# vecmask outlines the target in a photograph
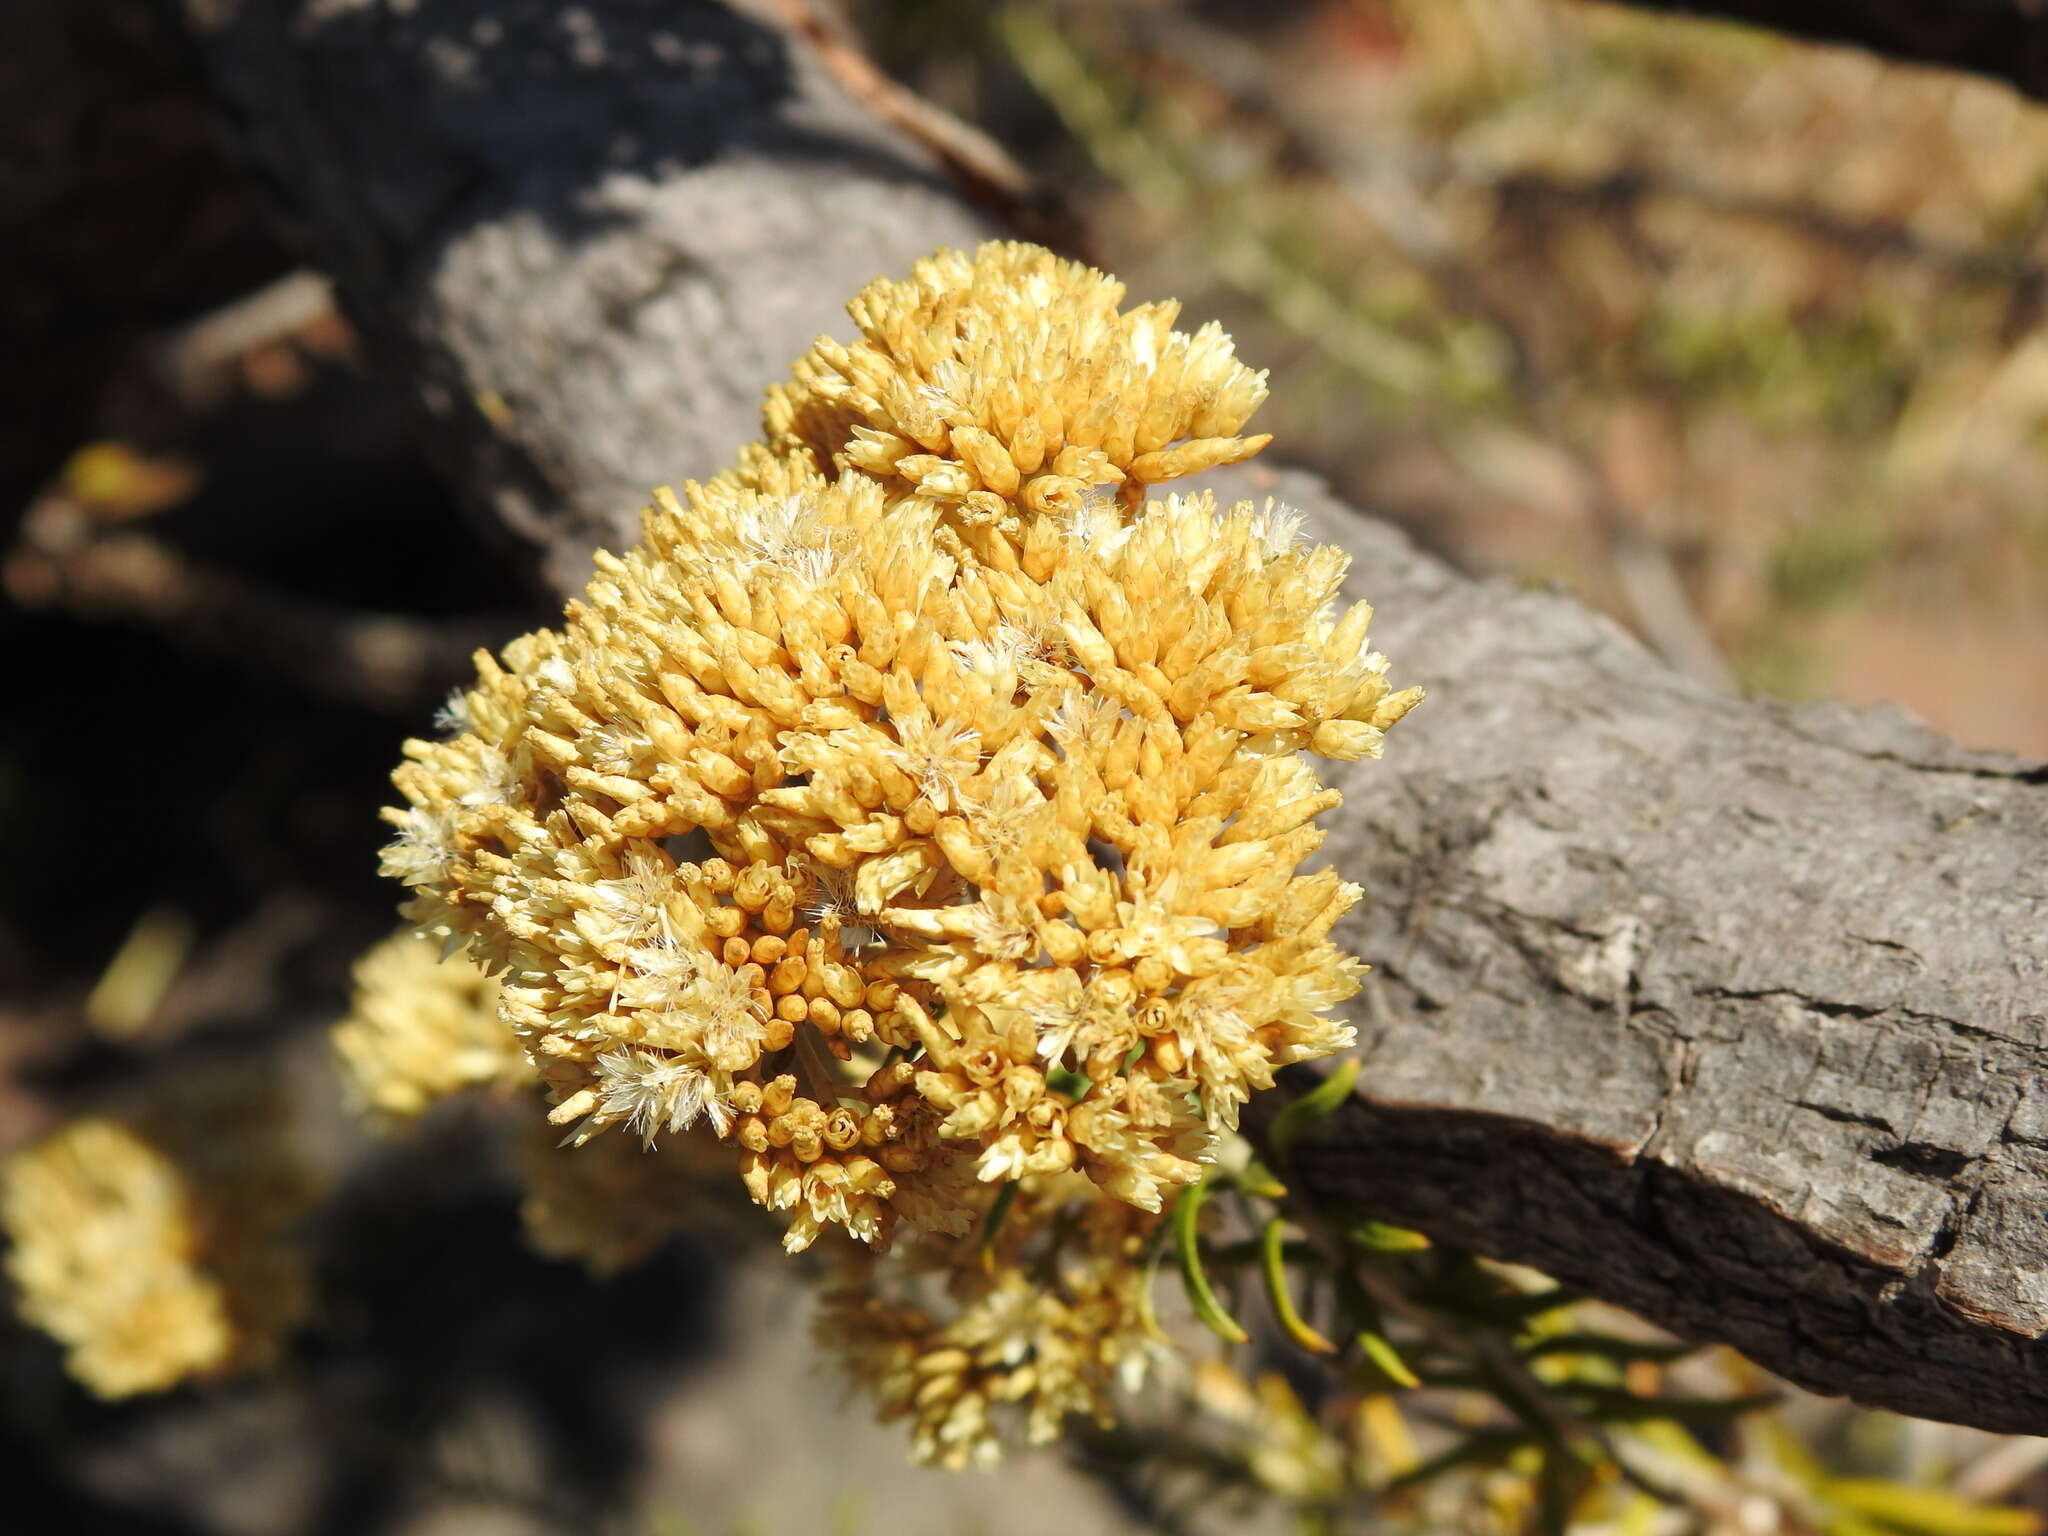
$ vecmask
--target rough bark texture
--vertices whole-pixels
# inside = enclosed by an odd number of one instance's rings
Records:
[[[1903,61],[1951,67],[2003,80],[2032,97],[2048,99],[2048,14],[2036,0],[1621,0],[1624,4],[1727,18],[1819,40],[1855,44]]]
[[[1799,1382],[1907,1411],[2006,1429],[2048,1430],[2048,1092],[2036,1087],[2048,1048],[2048,772],[1959,749],[1892,713],[1738,704],[1683,682],[1605,621],[1554,595],[1465,580],[1299,478],[1249,470],[1236,484],[1310,505],[1323,535],[1351,546],[1400,678],[1432,689],[1383,762],[1350,769],[1331,854],[1372,892],[1350,940],[1379,966],[1361,1007],[1369,1094],[1302,1155],[1304,1178],[1446,1237],[1548,1269],[1688,1334],[1730,1340]],[[566,587],[597,540],[622,541],[649,484],[714,469],[754,430],[756,395],[867,278],[984,232],[918,150],[873,127],[817,66],[742,12],[664,0],[591,0],[570,9],[511,0],[188,0],[199,43],[255,152],[296,200],[352,305],[425,381],[451,464]]]
[[[194,36],[247,149],[304,218],[314,252],[336,281],[352,316],[408,366],[436,418],[448,467],[497,520],[530,543],[556,586],[579,582],[592,546],[631,542],[650,486],[717,471],[759,427],[759,393],[822,331],[844,322],[843,303],[857,285],[945,245],[971,244],[995,231],[954,192],[930,151],[884,130],[766,20],[770,7],[686,0],[184,0]]]
[[[1377,967],[1354,1010],[1367,1067],[1361,1099],[1298,1156],[1304,1182],[1483,1251],[1535,1265],[1691,1336],[1726,1340],[1802,1384],[1908,1412],[2014,1431],[2048,1431],[2048,916],[2048,768],[1959,749],[1895,711],[1730,702],[1678,677],[1605,620],[1556,595],[1463,579],[1297,476],[1279,477],[1274,492],[1317,513],[1317,532],[1355,551],[1354,588],[1380,606],[1374,640],[1432,697],[1393,734],[1384,761],[1346,767],[1327,857],[1368,890],[1348,942]]]

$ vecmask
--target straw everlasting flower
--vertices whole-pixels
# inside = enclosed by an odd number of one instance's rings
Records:
[[[580,1260],[597,1273],[610,1273],[642,1258],[700,1214],[709,1158],[695,1141],[676,1137],[646,1148],[614,1138],[588,1149],[568,1149],[532,1109],[540,1082],[515,1035],[500,1014],[498,984],[462,953],[443,954],[440,943],[404,929],[371,948],[355,965],[351,1014],[330,1031],[349,1097],[385,1130],[399,1130],[445,1100],[490,1090],[491,1120],[515,1119],[511,1169],[522,1189],[521,1215],[528,1244],[547,1257]],[[601,1077],[613,1058],[598,1062]]]
[[[1067,1414],[1080,1414],[1108,1425],[1113,1390],[1133,1390],[1170,1351],[1145,1302],[1142,1253],[1152,1220],[1120,1202],[1088,1198],[1057,1180],[1041,1180],[1011,1209],[991,1245],[925,1243],[886,1258],[849,1252],[827,1292],[815,1327],[821,1342],[839,1354],[850,1375],[878,1395],[883,1419],[911,1419],[915,1459],[955,1469],[997,1461],[1005,1421],[1019,1420],[1027,1444],[1054,1440]]]
[[[347,1092],[357,1107],[396,1122],[416,1117],[443,1098],[472,1086],[530,1081],[532,1071],[517,1042],[498,1017],[498,983],[474,966],[441,954],[441,945],[410,931],[400,931],[373,947],[355,963],[352,1013],[331,1031]]]
[[[1108,276],[1026,245],[991,242],[971,257],[948,249],[915,265],[909,281],[878,280],[848,304],[862,336],[848,346],[823,337],[795,366],[793,382],[770,391],[765,414],[769,448],[780,454],[808,450],[822,469],[842,464],[931,499],[964,521],[1014,531],[1026,515],[1078,511],[1094,486],[1121,486],[1126,506],[1137,506],[1146,486],[1251,457],[1270,439],[1236,435],[1267,393],[1265,379],[1234,360],[1230,340],[1213,321],[1192,335],[1173,330],[1179,304],[1169,301],[1118,312],[1125,287]]]
[[[615,1123],[651,1143],[702,1130],[731,1149],[752,1198],[785,1216],[791,1250],[834,1225],[877,1247],[907,1226],[916,1262],[985,1219],[996,1187],[1057,1180],[1140,1222],[1198,1176],[1214,1137],[1280,1066],[1346,1049],[1353,1033],[1326,1012],[1357,989],[1360,966],[1328,937],[1361,892],[1331,873],[1297,873],[1323,839],[1314,819],[1337,803],[1302,756],[1369,757],[1420,692],[1390,690],[1363,603],[1339,610],[1344,554],[1299,542],[1291,513],[1195,495],[1145,500],[1150,484],[1252,454],[1266,439],[1236,435],[1265,392],[1217,329],[1175,333],[1171,305],[1117,312],[1120,284],[1031,247],[998,245],[921,262],[908,283],[876,283],[851,305],[862,339],[819,343],[767,404],[768,437],[712,482],[657,493],[639,545],[598,568],[561,627],[515,640],[450,710],[451,738],[409,743],[385,869],[414,890],[406,912],[422,930],[462,942],[500,981],[498,1008],[579,1139]],[[955,1325],[876,1310],[878,1335],[949,1351],[994,1317],[1095,1317],[1074,1295],[1025,1303],[1015,1276],[995,1279]],[[1097,1371],[1075,1367],[1071,1392],[1034,1371],[1047,1413],[1092,1403]]]

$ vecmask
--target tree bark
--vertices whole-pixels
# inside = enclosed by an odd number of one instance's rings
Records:
[[[1369,1068],[1363,1097],[1299,1155],[1304,1183],[1498,1256],[1533,1263],[1691,1336],[1729,1340],[1798,1383],[1906,1411],[2010,1430],[2048,1430],[2048,1089],[2048,769],[1956,748],[1893,712],[1735,703],[1679,679],[1613,626],[1559,596],[1462,578],[1302,477],[1251,467],[1233,485],[1308,506],[1322,536],[1350,546],[1401,681],[1426,683],[1432,699],[1394,734],[1386,762],[1348,768],[1329,855],[1370,893],[1348,938],[1378,968],[1357,1012]],[[596,542],[626,543],[649,485],[716,470],[756,428],[757,396],[867,278],[988,233],[929,148],[873,121],[814,59],[747,8],[657,0],[186,0],[194,37],[251,150],[293,200],[351,309],[420,390],[458,483],[523,539],[558,591],[574,587]]]
[[[792,46],[774,24],[771,0],[731,7],[702,0],[183,0],[193,36],[244,146],[303,219],[306,235],[354,319],[422,393],[447,470],[492,519],[526,542],[554,586],[579,585],[592,547],[632,543],[650,486],[715,472],[759,429],[760,391],[842,314],[853,289],[942,245],[972,244],[998,231],[962,199],[935,151],[881,125],[842,91],[816,54]]]
[[[1901,61],[1953,68],[1998,79],[2037,99],[2048,99],[2048,13],[2034,0],[1620,0],[1625,5],[1719,17],[1822,41],[1854,44]]]
[[[1385,760],[1336,770],[1345,793],[1325,855],[1368,893],[1344,938],[1377,968],[1353,1009],[1366,1067],[1358,1100],[1297,1153],[1296,1178],[1318,1199],[1342,1198],[1495,1256],[1530,1264],[1689,1336],[1728,1342],[1801,1385],[1909,1413],[2023,1433],[2048,1427],[2048,767],[1957,748],[1896,710],[1733,702],[1677,676],[1609,622],[1556,595],[1464,579],[1293,475],[1273,492],[1316,513],[1316,531],[1355,552],[1354,589],[1379,605],[1374,641],[1432,695],[1390,738]]]

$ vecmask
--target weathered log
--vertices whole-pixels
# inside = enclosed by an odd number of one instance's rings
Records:
[[[963,201],[934,151],[881,125],[843,92],[814,53],[790,46],[767,3],[735,7],[693,0],[184,0],[193,36],[245,147],[298,212],[351,317],[400,365],[439,424],[432,440],[459,486],[531,547],[557,586],[578,585],[593,546],[631,542],[650,485],[716,471],[759,429],[760,390],[842,314],[853,288],[943,245],[972,244],[997,230]]]
[[[1559,595],[1464,579],[1296,476],[1273,489],[1317,514],[1314,531],[1355,551],[1354,588],[1380,606],[1374,639],[1432,696],[1391,738],[1385,760],[1337,770],[1346,793],[1325,855],[1368,892],[1345,938],[1377,967],[1353,1010],[1367,1066],[1360,1100],[1297,1156],[1305,1183],[1482,1251],[1531,1264],[1688,1335],[1728,1341],[1800,1384],[1917,1414],[2012,1431],[2048,1431],[2048,768],[1957,748],[1895,710],[1732,702],[1677,676],[1610,623]]]
[[[1729,1340],[1798,1382],[1907,1411],[2005,1429],[2048,1429],[2048,1092],[2035,1086],[2048,1044],[2048,770],[1956,748],[1892,712],[1738,703],[1688,685],[1605,621],[1557,595],[1465,580],[1302,478],[1249,469],[1236,482],[1312,508],[1321,534],[1357,551],[1356,586],[1382,606],[1379,640],[1432,699],[1396,733],[1387,761],[1347,770],[1330,855],[1371,892],[1349,939],[1378,966],[1359,1013],[1370,1065],[1366,1094],[1301,1160],[1310,1184],[1498,1256],[1534,1263],[1690,1335]],[[648,485],[716,469],[755,428],[755,400],[857,284],[935,246],[984,234],[929,150],[871,122],[815,61],[744,10],[663,0],[386,0],[187,0],[197,41],[252,150],[293,197],[352,310],[420,386],[459,482],[525,539],[560,589],[573,585],[595,541],[623,542]]]

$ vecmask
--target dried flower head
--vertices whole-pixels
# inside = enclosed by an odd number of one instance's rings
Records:
[[[980,482],[1007,511],[968,525],[931,483],[835,447],[837,479],[804,456],[754,449],[734,472],[656,499],[636,548],[608,557],[561,627],[515,641],[452,710],[460,735],[409,745],[387,868],[415,890],[407,913],[424,929],[460,938],[501,979],[500,1010],[539,1070],[561,1124],[623,1125],[649,1142],[701,1127],[733,1149],[752,1197],[786,1216],[792,1249],[834,1224],[879,1244],[898,1226],[957,1235],[987,1203],[986,1186],[1079,1171],[1114,1200],[1151,1213],[1197,1174],[1212,1137],[1278,1066],[1344,1049],[1352,1035],[1326,1012],[1356,989],[1359,966],[1328,935],[1360,893],[1330,873],[1297,873],[1323,838],[1314,818],[1338,802],[1301,756],[1368,757],[1420,692],[1393,692],[1366,641],[1369,607],[1336,608],[1347,559],[1336,549],[1298,545],[1285,510],[1175,496],[1134,507],[1028,498],[1028,480]],[[1216,335],[1176,339],[1156,307],[1116,316],[1117,284],[1018,246],[933,258],[909,285],[878,285],[858,305],[867,352],[968,402],[1027,400],[1107,456],[1088,483],[1159,478],[1161,441],[1233,432],[1261,391]],[[858,407],[877,432],[926,398],[875,382]],[[1083,396],[1043,360],[1109,358]],[[1124,402],[1094,426],[1087,400]]]
[[[442,945],[409,929],[378,943],[357,962],[352,1012],[331,1031],[346,1089],[358,1110],[395,1129],[451,1097],[492,1090],[490,1120],[512,1134],[513,1172],[522,1190],[521,1214],[527,1242],[544,1256],[582,1260],[594,1273],[609,1273],[639,1261],[701,1211],[701,1190],[714,1162],[726,1178],[730,1168],[692,1139],[669,1137],[656,1146],[611,1137],[586,1150],[565,1147],[560,1130],[547,1124],[534,1069],[499,1008],[499,984],[461,952],[444,954]],[[678,1063],[623,1051],[598,1059],[598,1074],[615,1106],[651,1144],[655,1130],[679,1126],[672,1085],[688,1075]]]
[[[1040,1445],[1055,1439],[1069,1414],[1112,1423],[1114,1393],[1135,1391],[1169,1350],[1145,1303],[1141,1254],[1152,1219],[1066,1179],[1031,1181],[988,1245],[925,1240],[880,1257],[848,1251],[825,1295],[815,1328],[821,1344],[857,1383],[878,1396],[882,1419],[910,1419],[914,1458],[953,1469],[995,1463],[1009,1438]]]
[[[97,1116],[78,1119],[10,1157],[0,1171],[0,1223],[11,1242],[6,1264],[22,1317],[66,1345],[69,1373],[99,1396],[113,1398],[166,1389],[188,1379],[213,1377],[268,1365],[306,1308],[307,1288],[301,1260],[283,1241],[285,1232],[311,1204],[312,1181],[284,1141],[284,1107],[242,1082],[183,1084],[136,1121]]]
[[[334,1027],[331,1036],[351,1101],[361,1110],[395,1122],[416,1117],[441,1099],[475,1086],[526,1084],[534,1075],[517,1040],[503,1022],[498,1009],[498,983],[461,954],[444,955],[441,943],[404,929],[369,949],[354,965],[351,1013]]]
[[[1119,312],[1123,283],[1031,245],[991,242],[971,256],[948,249],[916,264],[909,279],[873,282],[847,306],[862,335],[849,345],[822,337],[767,402],[768,447],[778,454],[809,453],[821,470],[847,466],[944,504],[963,521],[1013,526],[1020,513],[1072,513],[1095,486],[1121,485],[1128,505],[1138,504],[1146,486],[1249,457],[1270,440],[1236,435],[1267,393],[1265,378],[1236,362],[1229,339],[1213,321],[1192,335],[1172,329],[1180,306],[1170,300]]]

